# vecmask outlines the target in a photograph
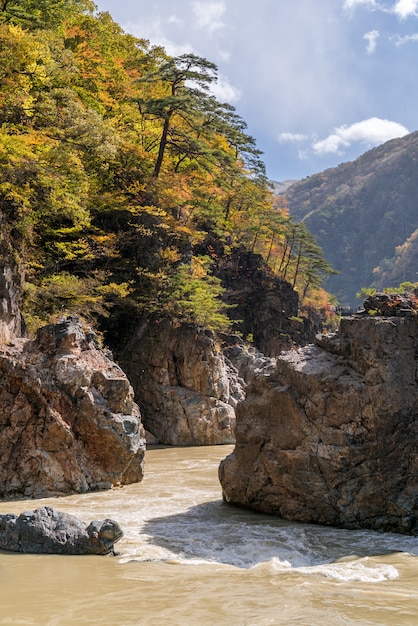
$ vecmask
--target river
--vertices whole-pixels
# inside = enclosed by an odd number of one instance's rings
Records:
[[[400,535],[336,529],[293,523],[232,507],[222,502],[217,470],[219,462],[232,450],[232,446],[192,448],[158,448],[147,450],[143,483],[109,491],[61,498],[0,503],[0,513],[16,513],[48,504],[88,521],[110,517],[118,521],[125,532],[124,538],[116,545],[120,555],[114,557],[29,555],[0,552],[0,624],[56,626],[102,625],[187,626],[262,626],[266,625],[333,626],[366,625],[397,626],[418,624],[418,539]]]

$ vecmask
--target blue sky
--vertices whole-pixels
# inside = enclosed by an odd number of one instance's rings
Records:
[[[217,64],[219,72],[216,94],[219,100],[230,102],[248,125],[248,132],[256,139],[259,149],[263,151],[268,175],[273,180],[299,179],[356,158],[370,148],[418,129],[418,0],[235,0],[96,0],[97,10],[109,12],[125,31],[149,40],[151,44],[162,45],[173,56],[191,51]]]

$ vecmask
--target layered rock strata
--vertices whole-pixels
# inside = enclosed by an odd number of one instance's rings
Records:
[[[16,339],[2,346],[0,350],[0,497],[41,497],[108,488],[117,484],[125,484],[141,480],[145,447],[144,433],[139,410],[133,399],[133,390],[125,374],[99,347],[94,334],[86,334],[77,318],[68,318],[59,324],[47,326],[39,330],[35,340]]]
[[[234,452],[221,463],[219,474],[225,501],[276,515],[289,520],[355,528],[362,528],[418,534],[418,326],[417,319],[412,313],[404,317],[374,317],[346,318],[342,320],[339,333],[319,338],[316,344],[282,354],[273,372],[270,367],[259,372],[247,389],[247,398],[237,407],[236,446]]]

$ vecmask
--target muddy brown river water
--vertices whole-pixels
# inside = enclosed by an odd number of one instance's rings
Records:
[[[113,557],[87,556],[78,557],[29,555],[0,552],[0,625],[77,626],[87,624],[98,626],[226,625],[253,626],[275,625],[324,626],[374,625],[387,626],[418,626],[418,538],[365,531],[350,531],[293,523],[232,507],[222,502],[217,470],[219,462],[232,450],[232,446],[196,448],[155,448],[147,451],[144,482],[107,492],[33,501],[0,502],[0,513],[16,513],[48,504],[88,521],[112,516],[121,524],[126,536],[116,545],[120,555]]]

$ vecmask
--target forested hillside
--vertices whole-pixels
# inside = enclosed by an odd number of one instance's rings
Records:
[[[300,303],[327,309],[329,296],[320,287],[330,268],[308,228],[290,217],[284,201],[271,194],[260,153],[241,118],[230,105],[218,102],[209,89],[218,76],[215,64],[189,53],[172,59],[164,50],[123,32],[107,13],[97,14],[91,0],[5,0],[0,9],[0,209],[3,232],[2,254],[13,251],[16,261],[23,262],[26,271],[25,314],[31,330],[67,312],[79,312],[85,320],[104,321],[112,309],[122,319],[145,311],[218,329],[230,326],[222,300],[225,290],[219,278],[224,260],[240,250],[254,253],[273,278],[284,279],[299,292]]]
[[[356,160],[307,178],[292,185],[285,192],[292,215],[301,220],[317,238],[328,260],[340,274],[328,278],[326,288],[336,294],[342,304],[356,307],[356,295],[362,288],[375,287],[379,289],[397,286],[404,282],[416,283],[417,279],[418,243],[418,131],[399,139],[392,140],[367,152]]]

